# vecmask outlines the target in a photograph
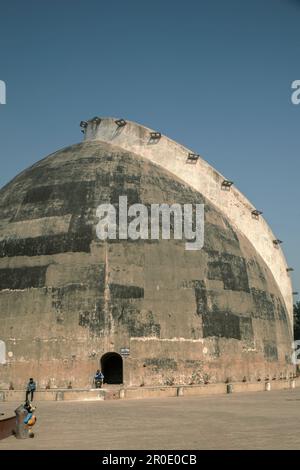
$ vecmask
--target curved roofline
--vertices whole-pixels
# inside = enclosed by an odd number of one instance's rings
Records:
[[[136,153],[167,170],[201,193],[221,211],[230,221],[250,242],[261,256],[271,271],[285,302],[290,317],[291,325],[293,321],[293,303],[291,279],[287,271],[288,266],[282,250],[279,244],[274,244],[275,236],[264,218],[260,215],[252,214],[256,209],[246,197],[235,187],[229,182],[227,187],[222,184],[228,180],[210,165],[199,155],[180,144],[158,132],[134,122],[111,118],[96,117],[90,120],[81,122],[85,141],[92,141],[97,140],[115,145],[132,152]]]

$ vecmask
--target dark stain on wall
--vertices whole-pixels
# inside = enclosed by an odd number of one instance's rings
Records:
[[[177,363],[174,359],[170,358],[163,357],[161,358],[146,358],[144,362],[146,366],[151,366],[154,370],[158,371],[162,369],[166,369],[177,370]]]
[[[267,294],[267,292],[254,288],[252,288],[251,291],[254,302],[255,309],[252,313],[252,317],[269,320],[275,320],[275,309],[270,294]]]
[[[255,276],[257,276],[261,282],[263,286],[267,287],[267,282],[265,274],[262,268],[256,259],[252,258],[247,260],[247,266]]]
[[[204,281],[193,281],[194,285],[195,292],[196,304],[197,314],[200,315],[204,314],[208,312],[207,293],[205,283]]]
[[[207,313],[202,315],[203,325],[203,337],[207,337],[214,336],[228,338],[234,338],[240,340],[242,339],[241,336],[239,316],[228,312],[224,312],[215,310],[217,311]]]
[[[276,315],[278,319],[285,323],[286,327],[288,324],[288,320],[287,316],[286,311],[282,302],[280,298],[276,297],[274,294],[270,294],[270,298],[271,298],[273,304],[276,311]]]
[[[264,341],[264,355],[268,361],[278,361],[278,354],[277,347],[275,343],[276,342],[270,342]]]
[[[27,267],[7,269],[0,269],[0,290],[9,289],[13,290],[16,289],[24,289],[41,287],[45,286],[45,282],[46,272],[48,267],[48,266]]]
[[[0,258],[6,257],[25,256],[33,256],[50,255],[59,253],[74,252],[90,252],[90,244],[92,240],[92,227],[87,227],[84,234],[73,233],[42,236],[34,238],[16,239],[8,239],[0,241]]]
[[[213,298],[213,294],[211,291],[207,291],[205,283],[203,280],[196,280],[192,281],[185,281],[183,287],[193,287],[195,291],[196,309],[197,315],[201,316],[203,327],[203,337],[213,336],[230,338],[234,338],[240,340],[251,341],[253,338],[253,329],[251,316],[240,316],[239,314],[235,314],[229,311],[220,311],[217,306],[213,304],[209,309],[208,304],[208,297]]]
[[[208,252],[210,260],[208,263],[208,279],[215,280],[219,280],[223,282],[224,288],[225,290],[229,290],[250,292],[246,263],[244,258],[227,253],[212,252]]]
[[[118,186],[114,186],[112,189],[110,202],[115,205],[117,210],[116,211],[119,218],[119,197],[122,196],[127,196],[127,202],[128,206],[141,202],[140,199],[138,190],[135,188],[125,188],[122,185]]]
[[[208,312],[207,297],[207,292],[205,282],[201,280],[195,279],[197,280],[190,281],[184,280],[181,285],[184,289],[190,289],[190,288],[194,289],[195,293],[196,305],[197,311],[197,315],[203,315],[203,314]]]
[[[160,337],[160,330],[161,328],[159,324],[154,322],[153,317],[150,316],[150,318],[144,322],[139,321],[138,316],[134,317],[136,318],[128,318],[126,325],[129,334],[134,337]]]
[[[140,308],[139,308],[134,299],[115,299],[112,303],[111,307],[114,320],[120,325],[126,328],[130,336],[135,337],[152,336],[156,337],[160,337],[160,324],[156,323],[152,311],[141,312]]]
[[[116,185],[121,186],[123,190],[126,184],[134,184],[138,186],[140,185],[141,177],[142,176],[138,175],[124,173],[123,169],[119,164],[117,169],[112,172],[102,172],[97,175],[97,183],[100,183],[102,186],[111,187]]]
[[[77,283],[73,283],[60,287],[48,287],[49,292],[51,290],[52,300],[57,299],[61,305],[65,308],[69,305],[70,305],[70,296],[78,295],[79,297],[82,293],[86,293],[87,289],[87,287],[88,286]],[[77,306],[73,302],[72,307],[73,307]]]
[[[208,253],[216,253],[216,250],[224,252],[228,252],[230,250],[240,251],[240,246],[238,237],[234,231],[227,222],[226,219],[222,218],[225,227],[221,225],[217,225],[206,221],[205,226],[205,231],[204,250]],[[208,207],[207,205],[204,207]]]
[[[112,299],[113,298],[121,298],[125,299],[136,298],[143,298],[144,296],[144,288],[132,285],[124,285],[112,283],[109,286]]]
[[[97,336],[101,336],[101,334],[104,334],[106,330],[110,328],[111,325],[108,324],[108,318],[105,311],[104,304],[104,300],[105,299],[101,298],[97,300],[96,307],[94,310],[82,311],[79,315],[79,326],[89,328],[90,332]]]
[[[198,369],[203,367],[204,361],[194,360],[187,359],[186,361],[185,359],[185,367],[190,368]]]
[[[239,319],[240,335],[242,340],[247,341],[253,341],[254,337],[253,327],[252,323],[252,319],[249,315],[248,317],[244,316],[240,316]]]
[[[75,214],[94,203],[95,188],[95,180],[90,181],[81,181],[67,182],[63,184],[56,184],[32,187],[28,190],[23,200],[22,204],[13,220],[16,221],[54,216],[60,216],[71,213]]]

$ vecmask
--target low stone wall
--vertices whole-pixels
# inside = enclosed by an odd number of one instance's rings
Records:
[[[236,382],[229,384],[220,383],[214,384],[198,385],[186,386],[182,385],[170,386],[141,387],[123,388],[109,388],[85,390],[81,389],[42,390],[35,393],[34,402],[43,401],[82,401],[97,400],[120,399],[134,399],[172,397],[189,396],[204,396],[217,395],[229,393],[239,393],[289,389],[300,387],[300,377],[294,379],[273,381],[267,382],[264,381],[252,383]],[[24,391],[14,390],[2,390],[0,393],[0,402],[5,401],[24,402]]]
[[[226,392],[226,385],[221,383],[216,383],[218,384],[209,384],[201,386],[196,386],[182,387],[182,392],[181,396],[189,396],[206,395],[225,394]]]
[[[300,387],[300,378],[295,379],[266,382],[262,381],[260,382],[250,383],[238,382],[230,384],[217,383],[217,384],[198,385],[188,386],[156,387],[130,388],[120,390],[120,398],[133,399],[159,397],[192,396],[204,396],[217,395],[231,393],[253,392],[286,389],[292,389],[296,387]]]
[[[131,399],[151,398],[166,397],[177,397],[177,391],[178,387],[152,387],[154,388],[146,387],[141,387],[137,388],[120,389],[120,398]]]
[[[94,390],[94,389],[89,390],[77,389],[69,390],[71,389],[54,389],[52,390],[43,390],[35,392],[34,397],[34,402],[43,401],[73,401],[100,400],[104,400],[105,395],[109,392],[103,389]],[[2,390],[0,393],[0,401],[8,401],[21,402],[21,403],[25,401],[25,392],[18,390]]]

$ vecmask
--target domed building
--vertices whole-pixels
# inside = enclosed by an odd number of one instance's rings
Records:
[[[73,387],[90,388],[95,370],[101,368],[108,383],[123,383],[127,386],[190,384],[263,379],[289,375],[293,370],[291,359],[292,324],[292,290],[286,262],[280,246],[261,214],[234,186],[199,156],[157,132],[131,122],[109,118],[95,118],[81,124],[85,141],[53,153],[20,174],[0,191],[0,338],[6,345],[6,362],[0,365],[0,388],[23,388],[30,375],[36,379],[40,388],[65,387],[71,382]],[[97,235],[97,208],[102,204],[114,205],[117,215],[120,196],[127,196],[128,205],[139,203],[149,208],[151,204],[204,204],[204,246],[198,250],[186,250],[185,240],[173,239],[100,239]]]

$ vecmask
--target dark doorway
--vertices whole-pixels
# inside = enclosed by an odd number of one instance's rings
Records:
[[[112,352],[103,355],[101,359],[101,369],[104,376],[104,383],[111,384],[123,384],[123,365],[122,358],[119,354]]]

